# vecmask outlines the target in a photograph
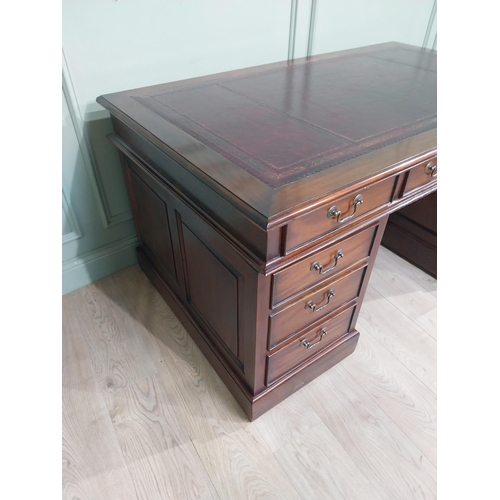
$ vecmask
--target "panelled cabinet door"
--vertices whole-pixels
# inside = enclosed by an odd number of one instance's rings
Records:
[[[208,340],[225,358],[243,374],[249,375],[246,364],[251,362],[252,350],[251,340],[254,336],[256,309],[256,294],[257,273],[219,233],[197,214],[184,205],[178,205],[176,209],[177,225],[183,264],[187,306],[209,336]]]
[[[165,189],[155,189],[157,183],[150,185],[146,184],[131,168],[127,168],[125,173],[129,180],[130,196],[134,209],[135,222],[141,246],[147,255],[157,266],[160,273],[168,283],[176,288],[180,287],[180,266],[178,254],[175,247],[175,235],[172,231],[172,212],[173,199]],[[131,167],[128,159],[127,166]]]

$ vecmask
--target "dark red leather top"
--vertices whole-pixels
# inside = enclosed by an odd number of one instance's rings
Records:
[[[410,47],[399,47],[328,59],[300,65],[292,65],[238,77],[228,77],[133,97],[141,104],[270,186],[278,187],[408,137],[436,127],[436,53],[421,52]]]

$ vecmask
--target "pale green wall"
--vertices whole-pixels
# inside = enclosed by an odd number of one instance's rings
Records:
[[[283,60],[291,53],[296,57],[327,52],[388,41],[397,41],[432,48],[436,31],[434,0],[316,0],[204,0],[63,0],[63,103],[63,149],[62,164],[63,186],[63,294],[135,263],[134,247],[137,242],[116,151],[104,136],[111,131],[109,116],[94,100],[99,95],[117,91]],[[316,14],[311,24],[311,11]]]

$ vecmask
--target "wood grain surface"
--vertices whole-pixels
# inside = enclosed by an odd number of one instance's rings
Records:
[[[420,326],[435,339],[437,334],[437,280],[428,275],[386,249],[381,247],[377,256],[377,261],[370,280],[370,286],[382,295],[403,313]]]
[[[428,388],[437,394],[436,344],[434,340],[428,333],[409,318],[369,285],[366,293],[362,308],[363,314],[358,323],[358,328],[365,332],[369,333],[409,370],[421,380]]]
[[[218,495],[203,465],[162,384],[154,377],[148,377],[132,385],[117,393],[106,396],[108,410],[126,463],[139,499],[217,499]]]
[[[80,297],[74,293],[63,297],[62,388],[62,463],[63,499],[84,499],[113,498],[127,500],[136,498],[131,480],[99,386],[89,353],[88,345],[82,333],[83,325],[78,321],[76,311],[81,305]]]
[[[437,428],[435,412],[436,404],[436,395],[405,367],[395,360],[394,356],[370,335],[362,334],[356,350],[350,358],[345,360],[342,367],[376,400],[378,404],[419,448],[422,453],[436,466],[436,436]]]
[[[324,423],[321,422],[306,434],[294,440],[277,452],[278,459],[289,475],[291,483],[295,486],[303,498],[310,498],[327,499],[331,498],[348,500],[353,498],[371,500],[382,500],[382,497],[362,472],[344,448]]]
[[[381,249],[357,324],[361,337],[356,352],[250,424],[244,413],[153,286],[136,265],[63,297],[63,499],[104,500],[201,498],[212,499],[292,499],[399,500],[436,498],[436,376],[435,337],[436,281],[386,250]]]

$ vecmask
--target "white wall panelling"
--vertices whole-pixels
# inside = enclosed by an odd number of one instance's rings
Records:
[[[79,146],[85,166],[89,174],[89,178],[94,192],[96,204],[99,210],[104,228],[109,224],[108,219],[101,194],[94,164],[91,158],[90,150],[87,146],[86,142],[83,137],[84,133],[83,121],[79,113],[79,108],[76,102],[75,94],[67,66],[65,55],[63,49],[62,58],[62,90],[73,126],[79,142]]]
[[[71,207],[68,203],[63,189],[62,192],[62,215],[63,219],[62,228],[62,243],[64,244],[82,237],[82,234],[73,211]]]
[[[289,43],[288,48],[288,61],[292,61],[295,57],[294,55],[295,49],[295,42],[297,23],[298,0],[291,0],[290,23]]]
[[[62,92],[62,174],[63,196],[63,216],[67,222],[62,248],[63,262],[62,285],[64,294],[136,262],[134,253],[129,250],[131,238],[136,241],[135,231],[131,220],[104,226],[92,183],[92,177],[89,173],[85,163],[83,149],[77,135],[66,94]]]
[[[87,170],[101,218],[104,228],[113,223],[117,223],[132,217],[127,202],[124,210],[113,215],[110,205],[109,199],[106,194],[106,190],[102,178],[102,171],[97,163],[95,154],[91,147],[91,140],[89,136],[89,126],[84,120],[81,115],[81,109],[77,102],[77,99],[68,67],[63,49],[62,59],[63,63],[62,68],[62,87],[67,103],[72,122],[77,136],[80,150]]]
[[[426,48],[430,48],[435,49],[437,41],[437,1],[435,0],[434,1],[429,19],[422,46]]]
[[[318,0],[316,10],[316,17],[314,25],[314,42],[313,53],[318,54],[385,42],[396,41],[421,47],[433,8],[434,0],[338,0],[332,1]]]
[[[279,61],[388,41],[398,41],[430,48],[436,39],[436,8],[434,0],[334,0],[252,0],[147,0],[87,0],[83,2],[62,0],[63,77],[63,256],[63,291],[68,292],[135,262],[134,247],[137,241],[117,153],[105,136],[112,130],[109,114],[94,101],[102,94]]]
[[[310,57],[313,53],[314,28],[315,27],[316,15],[317,0],[311,0],[311,6],[309,20],[309,31],[308,35],[307,56]]]
[[[310,16],[312,4],[312,0],[291,0],[290,22],[291,28],[293,23],[293,30],[290,28],[290,34],[289,51],[288,60],[306,57],[310,30]]]

